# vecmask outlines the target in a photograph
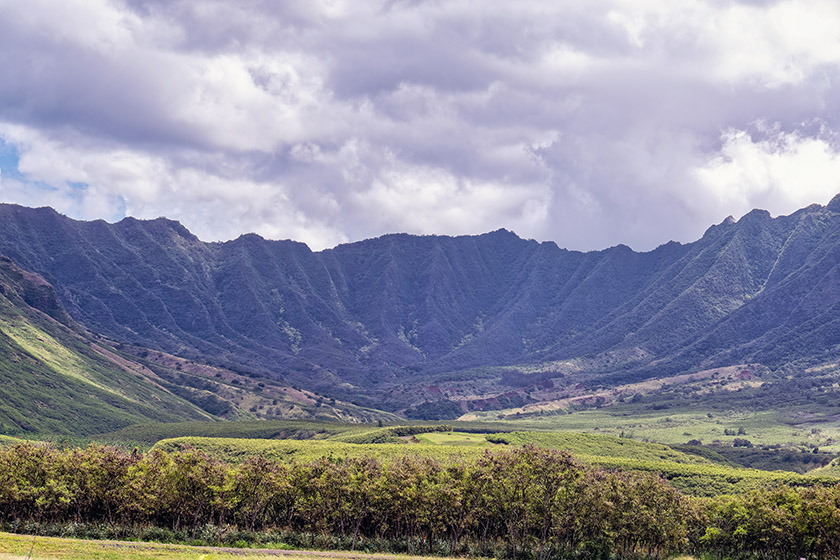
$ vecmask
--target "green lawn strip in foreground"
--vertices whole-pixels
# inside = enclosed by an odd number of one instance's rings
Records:
[[[37,537],[0,532],[0,560],[22,560],[26,558],[33,560],[182,560],[231,560],[245,558],[256,560],[280,557],[289,560],[305,560],[312,559],[325,560],[334,559],[351,560],[374,559],[385,560],[420,559],[425,557],[397,555],[371,554],[356,552],[306,551],[293,551],[276,549],[236,549],[119,541],[93,541],[48,537]]]

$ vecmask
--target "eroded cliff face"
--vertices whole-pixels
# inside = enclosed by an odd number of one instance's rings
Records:
[[[823,359],[837,354],[840,343],[840,213],[840,199],[824,207],[815,205],[775,220],[762,210],[711,227],[699,241],[684,245],[672,242],[644,254],[623,246],[587,253],[562,250],[555,244],[524,240],[505,230],[465,237],[390,235],[315,253],[293,241],[269,241],[252,234],[224,243],[203,243],[178,223],[163,219],[144,221],[129,218],[116,224],[74,221],[49,210],[0,205],[0,251],[52,284],[70,315],[90,329],[120,340],[191,357],[202,356],[256,375],[272,376],[339,394],[385,395],[384,387],[447,372],[469,376],[468,368],[586,358],[593,374],[610,378],[643,378],[696,368],[751,361],[774,366],[794,360]]]

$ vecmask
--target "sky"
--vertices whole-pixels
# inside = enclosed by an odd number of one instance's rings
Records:
[[[670,240],[692,242],[714,223],[759,207],[781,216],[813,203],[826,204],[840,189],[840,4],[834,0],[672,0],[283,0],[0,0],[0,202],[53,207],[72,218],[116,221],[126,216],[176,219],[205,241],[229,240],[251,231],[270,239],[299,239],[315,250],[393,232],[462,235],[507,228],[522,236],[581,250],[599,249],[622,243],[646,251]]]

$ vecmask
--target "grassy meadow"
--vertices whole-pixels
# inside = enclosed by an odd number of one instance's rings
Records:
[[[244,558],[251,560],[275,559],[279,557],[289,560],[331,559],[354,560],[358,559],[407,560],[425,558],[420,556],[369,554],[342,552],[323,552],[291,551],[280,548],[250,549],[239,548],[233,549],[164,544],[114,541],[95,541],[49,537],[37,537],[0,532],[0,560],[199,560],[236,560]]]
[[[837,466],[832,465],[803,474],[785,471],[743,468],[714,453],[684,452],[662,444],[645,442],[602,434],[545,432],[508,432],[485,434],[451,431],[436,431],[406,436],[397,443],[348,443],[346,434],[315,440],[287,440],[204,437],[183,437],[160,440],[153,448],[169,453],[196,449],[231,464],[238,464],[255,455],[286,463],[307,463],[322,457],[344,460],[371,457],[385,462],[404,456],[420,456],[438,460],[475,460],[487,450],[498,450],[532,444],[548,449],[567,451],[582,462],[608,469],[656,473],[661,475],[680,491],[697,496],[711,496],[744,492],[762,487],[783,484],[798,487],[806,487],[821,484],[833,485],[839,482]],[[392,428],[381,428],[360,433],[367,439],[378,439],[373,435],[390,433]],[[353,432],[354,436],[361,439],[360,434]]]
[[[772,411],[758,411],[730,410],[709,412],[687,409],[673,409],[666,411],[641,410],[633,412],[618,407],[577,411],[566,414],[528,418],[528,427],[549,431],[597,433],[616,436],[623,435],[630,438],[645,441],[653,441],[665,444],[682,444],[695,439],[707,444],[718,442],[731,445],[736,437],[745,438],[755,445],[771,446],[776,445],[818,448],[840,452],[840,424],[830,423],[814,423],[792,424],[788,414]],[[515,429],[517,421],[511,420],[504,423]]]
[[[443,458],[455,455],[467,458],[478,456],[486,450],[530,444],[549,449],[564,450],[576,456],[672,462],[682,464],[713,464],[709,459],[675,450],[662,444],[644,442],[601,434],[543,432],[474,433],[448,430],[444,431],[422,432],[423,426],[414,426],[411,430],[419,433],[399,437],[393,435],[394,428],[381,428],[359,432],[342,433],[317,439],[278,439],[207,437],[191,436],[164,439],[156,443],[153,448],[171,452],[193,447],[235,464],[257,454],[272,460],[291,461],[307,461],[327,456],[346,458],[368,456],[384,459],[408,455]]]

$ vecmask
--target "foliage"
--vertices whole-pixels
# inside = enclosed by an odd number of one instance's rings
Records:
[[[730,485],[749,471],[710,465],[672,463],[664,478],[654,472],[657,463],[611,457],[607,470],[575,461],[569,453],[529,445],[448,457],[410,454],[320,456],[289,462],[274,461],[262,455],[252,455],[235,464],[226,464],[202,450],[187,446],[170,453],[157,448],[146,453],[99,445],[62,450],[49,445],[24,442],[0,448],[0,522],[13,529],[63,527],[58,534],[153,537],[155,526],[170,539],[194,539],[211,544],[227,544],[234,534],[282,533],[284,540],[330,547],[363,547],[397,552],[458,554],[473,551],[502,556],[550,558],[570,554],[593,556],[662,556],[690,549],[720,556],[782,558],[794,554],[832,559],[840,556],[840,485],[787,473],[752,472],[753,489],[737,494],[695,499],[680,492],[668,482],[697,475],[725,477]],[[91,533],[97,525],[108,528],[105,533]],[[619,463],[636,471],[613,470]],[[364,450],[378,447],[338,444]]]
[[[463,411],[458,403],[447,399],[439,399],[441,400],[426,401],[420,404],[413,406],[405,411],[406,417],[411,419],[430,420],[435,420],[439,419],[444,420],[457,418],[463,414]]]
[[[47,445],[20,444],[0,449],[0,521],[22,529],[32,522],[49,525],[58,523],[105,524],[113,528],[158,527],[177,533],[185,531],[194,538],[207,538],[206,528],[232,525],[248,531],[281,530],[292,534],[334,536],[353,548],[366,541],[390,542],[397,551],[462,553],[473,548],[514,557],[536,555],[545,557],[585,550],[614,551],[626,556],[660,554],[679,550],[688,541],[691,502],[657,476],[638,473],[614,473],[581,465],[567,453],[530,446],[511,448],[499,453],[483,452],[469,461],[450,458],[440,461],[430,457],[403,455],[383,460],[367,456],[317,459],[289,464],[253,456],[236,465],[226,465],[202,451],[190,448],[171,453],[156,449],[144,454],[103,446],[61,451]]]
[[[752,490],[777,485],[787,485],[793,487],[807,487],[819,485],[833,486],[840,483],[840,479],[830,476],[813,476],[781,471],[767,471],[743,468],[733,468],[719,465],[705,464],[683,464],[667,461],[659,461],[613,457],[604,457],[580,456],[580,459],[605,468],[656,473],[660,474],[674,486],[685,493],[698,496],[713,496],[743,493]]]
[[[680,452],[661,445],[593,434],[524,432],[490,434],[484,437],[485,445],[466,434],[436,432],[428,434],[417,434],[418,443],[348,443],[335,438],[314,440],[272,440],[194,437],[172,438],[160,441],[154,448],[170,452],[191,448],[198,449],[227,463],[239,463],[254,455],[260,455],[272,460],[299,463],[326,457],[337,458],[355,458],[369,456],[384,460],[407,455],[443,460],[453,458],[472,459],[479,456],[485,448],[503,448],[504,443],[509,443],[511,447],[530,444],[571,453],[583,462],[614,470],[647,472],[661,474],[671,485],[688,494],[700,496],[740,493],[773,484],[784,484],[800,487],[822,484],[832,485],[840,481],[831,471],[804,476],[793,472],[768,471],[717,464],[698,456]],[[370,440],[370,435],[363,431],[359,439]]]

